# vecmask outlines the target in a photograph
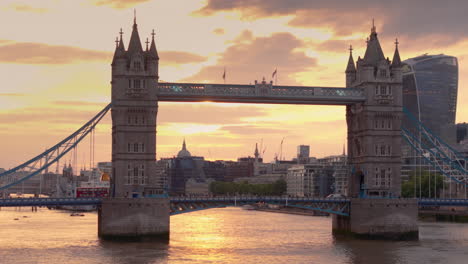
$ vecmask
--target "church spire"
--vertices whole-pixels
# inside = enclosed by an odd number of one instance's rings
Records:
[[[257,160],[259,156],[258,146],[258,143],[256,143],[254,155]]]
[[[347,67],[345,72],[347,73],[356,72],[356,69],[354,61],[352,54],[352,51],[353,49],[351,44],[349,50],[350,51],[348,63]]]
[[[186,150],[186,142],[184,137],[183,143],[182,150]]]
[[[396,67],[400,67],[401,65],[401,61],[398,48],[398,45],[399,43],[397,38],[395,41],[395,50],[392,62],[392,68]]]

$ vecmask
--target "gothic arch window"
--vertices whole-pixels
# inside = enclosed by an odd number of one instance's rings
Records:
[[[380,69],[379,74],[379,76],[383,78],[387,77],[387,70],[385,69]]]
[[[133,184],[138,184],[138,178],[139,180],[138,173],[138,168],[136,165],[133,169],[133,177],[134,175],[133,180]]]
[[[134,143],[134,152],[138,152],[139,150],[139,145],[138,147],[139,144],[138,143]]]
[[[141,87],[141,80],[137,79],[134,79],[133,82],[133,88],[138,89],[142,88]]]
[[[126,184],[131,184],[132,180],[132,174],[131,165],[129,164],[128,163],[127,170]]]
[[[132,66],[134,66],[134,70],[136,71],[140,71],[141,69],[141,62],[139,61],[134,61],[134,65]]]

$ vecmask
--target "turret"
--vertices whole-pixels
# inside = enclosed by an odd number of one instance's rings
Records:
[[[389,71],[389,63],[386,59],[383,52],[378,39],[377,36],[376,28],[373,21],[373,25],[371,29],[371,33],[367,41],[367,46],[365,54],[362,62],[358,64],[358,72],[360,81],[363,82],[383,80],[387,80],[390,74]]]
[[[391,66],[391,70],[392,78],[397,82],[402,82],[402,65],[400,57],[398,47],[398,45],[399,43],[397,38],[395,41],[395,50]]]
[[[352,47],[350,44],[349,52],[350,50],[349,58],[347,66],[345,73],[346,73],[346,87],[350,87],[352,83],[356,80],[356,68],[354,62],[354,60],[352,54]]]
[[[160,79],[159,78],[159,58],[155,43],[155,31],[153,30],[151,36],[152,34],[152,39],[149,50],[146,51],[146,66],[148,71],[150,75],[155,75],[156,80]]]
[[[121,27],[119,34],[120,34],[120,40],[116,39],[116,47],[113,58],[112,63],[112,75],[124,74],[126,69],[127,62],[126,57],[126,52],[122,38],[123,32]]]

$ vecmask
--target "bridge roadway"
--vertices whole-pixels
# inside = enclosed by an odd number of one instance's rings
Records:
[[[288,206],[325,212],[338,215],[349,216],[350,199],[316,198],[297,198],[268,196],[266,197],[203,197],[198,198],[178,197],[169,197],[171,215],[175,215],[194,211],[231,206],[237,206],[262,202],[272,204],[279,204]],[[6,199],[0,199],[0,207],[42,206],[55,206],[70,205],[74,206],[85,205],[101,205],[102,198],[8,198]],[[425,210],[429,208],[448,206],[459,206],[468,207],[468,199],[418,199],[420,210]]]

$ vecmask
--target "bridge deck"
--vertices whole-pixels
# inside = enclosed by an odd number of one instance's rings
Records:
[[[331,105],[347,105],[364,101],[365,96],[362,90],[357,88],[310,87],[302,86],[278,86],[266,83],[261,83],[253,85],[213,84],[185,83],[159,83],[157,87],[158,101],[191,102],[202,102],[206,101],[219,102],[252,103],[285,104],[308,104]]]

